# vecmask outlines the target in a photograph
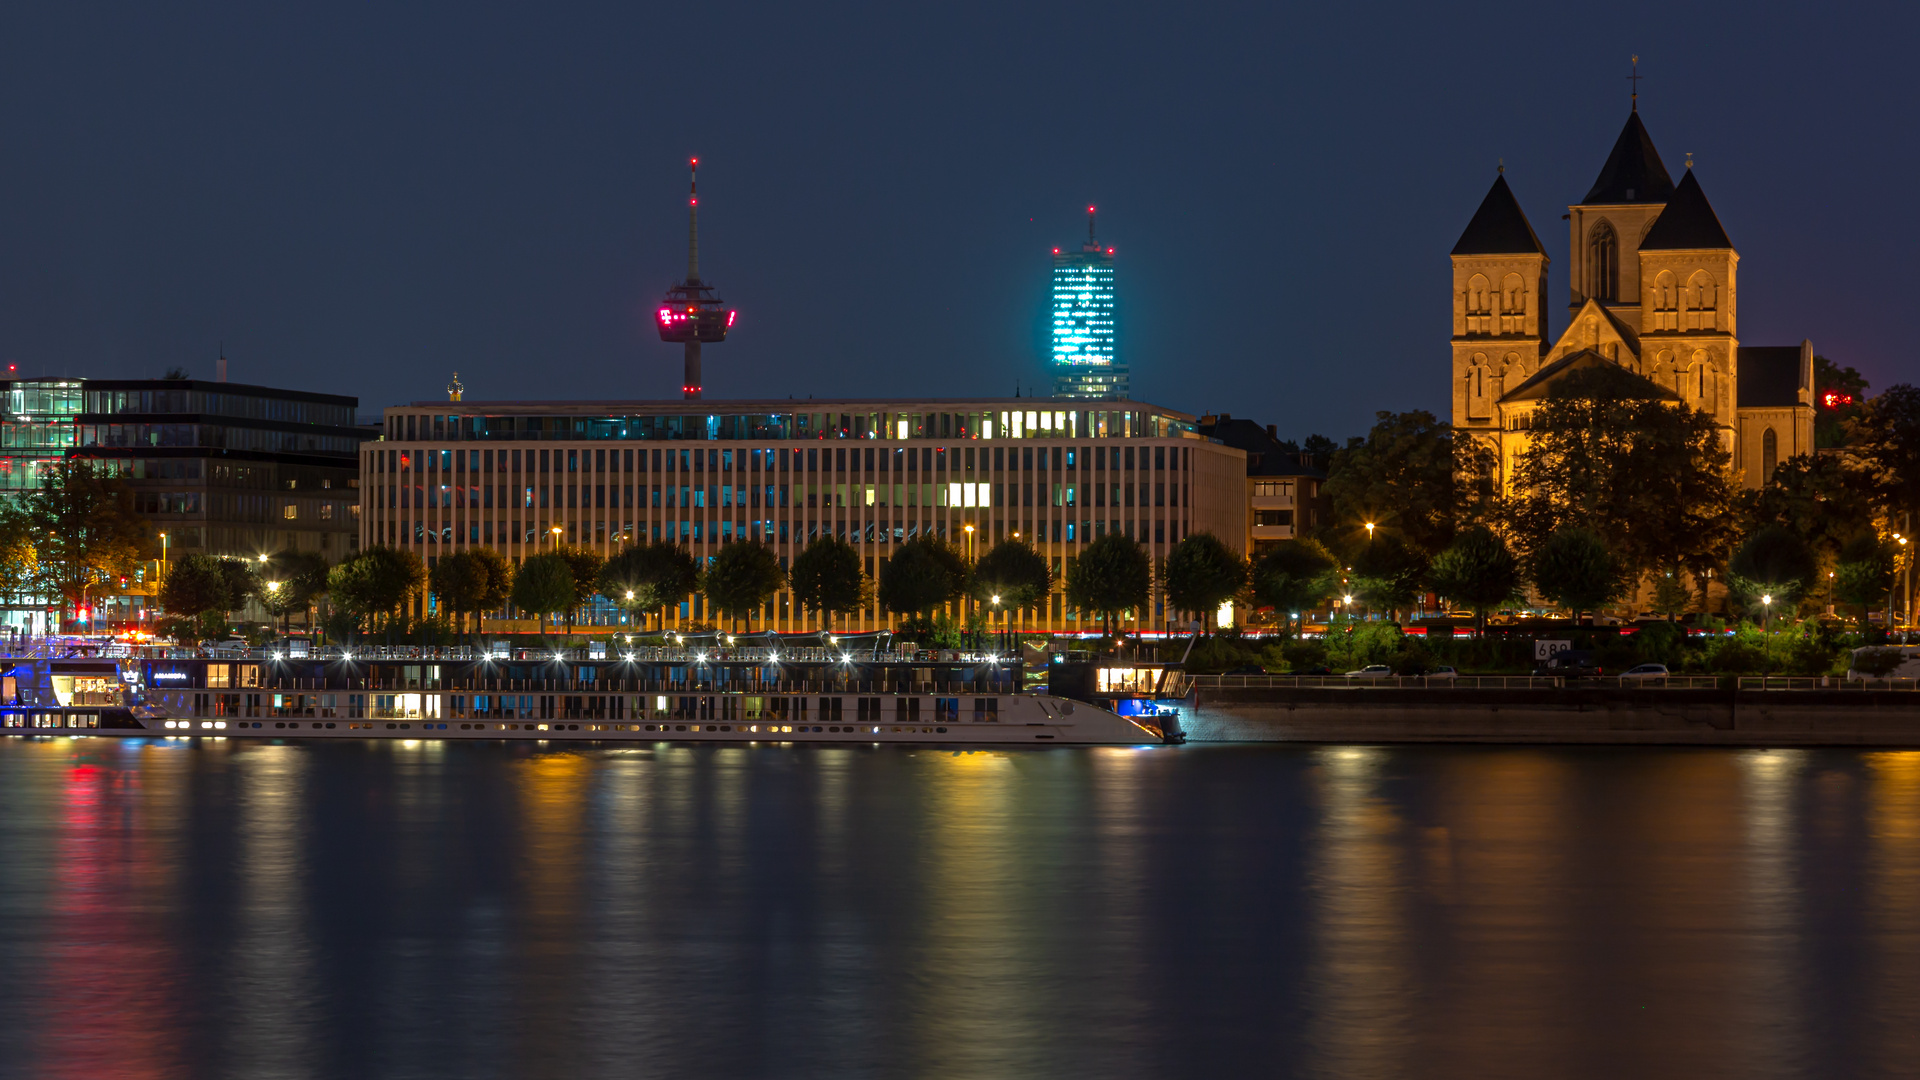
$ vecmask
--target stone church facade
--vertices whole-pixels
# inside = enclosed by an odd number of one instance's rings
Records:
[[[1527,441],[1532,414],[1554,381],[1572,371],[1601,363],[1619,365],[1652,383],[1658,396],[1706,412],[1717,423],[1737,477],[1748,488],[1762,487],[1781,460],[1813,452],[1814,390],[1811,343],[1779,347],[1743,345],[1738,337],[1738,256],[1689,164],[1678,185],[1671,179],[1635,109],[1583,201],[1569,207],[1571,319],[1556,337],[1546,316],[1548,257],[1502,174],[1496,180],[1453,250],[1452,418],[1456,430],[1473,433],[1497,450],[1504,485]]]

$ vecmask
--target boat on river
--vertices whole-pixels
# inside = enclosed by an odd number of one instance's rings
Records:
[[[1124,716],[1094,703],[1027,687],[1025,664],[1016,656],[960,650],[886,650],[882,638],[855,640],[812,635],[797,643],[762,634],[751,642],[711,635],[668,645],[622,647],[605,641],[570,647],[351,647],[309,650],[302,641],[270,648],[148,646],[44,640],[0,658],[0,733],[167,737],[461,739],[965,744],[969,745],[1136,744],[1182,741],[1172,716]]]

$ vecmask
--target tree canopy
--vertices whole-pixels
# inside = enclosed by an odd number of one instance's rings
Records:
[[[1124,611],[1143,609],[1147,603],[1151,587],[1151,559],[1146,549],[1122,533],[1110,532],[1088,545],[1067,569],[1065,594],[1068,602],[1083,613],[1099,613],[1108,635],[1117,633],[1117,617]]]
[[[1409,545],[1430,557],[1450,544],[1458,525],[1480,519],[1491,511],[1496,490],[1494,460],[1491,451],[1474,439],[1457,436],[1449,424],[1422,410],[1401,413],[1382,411],[1367,436],[1334,453],[1323,492],[1331,501],[1335,521],[1348,539],[1360,539],[1359,527],[1368,521],[1398,533]]]
[[[1294,615],[1331,593],[1337,582],[1339,563],[1323,545],[1311,538],[1280,542],[1259,552],[1253,561],[1249,576],[1253,601],[1256,608],[1272,607],[1284,626],[1290,625]]]
[[[1030,610],[1046,602],[1054,587],[1054,576],[1046,557],[1023,541],[1009,538],[1001,541],[976,562],[972,570],[971,593],[975,599],[988,604],[998,595],[1002,611]]]
[[[1769,595],[1781,602],[1796,599],[1813,586],[1818,572],[1818,560],[1811,546],[1793,530],[1780,525],[1767,525],[1757,530],[1744,541],[1729,562],[1729,586],[1735,593],[1750,598]]]
[[[403,602],[426,585],[426,569],[419,557],[406,550],[377,545],[360,551],[334,567],[329,576],[329,594],[334,605],[353,616],[356,623],[366,624],[370,630],[382,622],[391,628],[391,618]]]
[[[1598,531],[1569,525],[1555,530],[1532,554],[1532,572],[1535,588],[1549,601],[1569,611],[1577,620],[1581,612],[1595,610],[1618,595],[1621,587],[1621,568]]]
[[[969,580],[968,567],[957,551],[939,539],[923,535],[900,545],[880,568],[877,594],[880,602],[888,611],[900,614],[923,614],[965,595]]]
[[[1500,605],[1521,591],[1522,577],[1518,561],[1505,542],[1489,526],[1476,525],[1457,535],[1453,543],[1434,560],[1430,572],[1430,582],[1435,591],[1452,601],[1473,608],[1477,627],[1484,631],[1487,611]]]
[[[571,611],[579,602],[578,586],[572,566],[564,555],[550,551],[526,557],[514,575],[510,596],[511,602],[522,610],[537,615],[539,633],[545,634],[547,617]]]
[[[1862,466],[1871,498],[1890,515],[1906,515],[1920,512],[1920,389],[1901,383],[1868,400],[1847,427],[1852,452]]]
[[[657,612],[669,605],[681,602],[697,589],[699,570],[694,557],[683,547],[671,542],[662,541],[650,543],[643,542],[626,546],[603,565],[596,581],[597,592],[642,618],[646,612]]]
[[[1412,607],[1421,590],[1430,562],[1425,553],[1393,533],[1382,532],[1358,547],[1351,564],[1351,587],[1369,607],[1388,611],[1397,614]]]
[[[1708,414],[1665,399],[1653,384],[1617,366],[1605,365],[1570,373],[1556,383],[1533,414],[1529,443],[1516,460],[1510,509],[1513,532],[1524,551],[1537,552],[1561,528],[1573,524],[1597,533],[1606,549],[1630,575],[1664,568],[1676,560],[1700,576],[1723,560],[1734,539],[1734,483],[1718,427]]]
[[[762,606],[786,582],[786,574],[779,565],[778,559],[769,548],[759,543],[740,541],[722,546],[702,575],[701,590],[711,606],[734,620],[750,620]]]
[[[1173,609],[1199,613],[1204,625],[1210,626],[1217,609],[1243,589],[1248,579],[1248,563],[1241,554],[1209,531],[1193,532],[1178,543],[1166,557],[1163,572],[1164,591],[1167,602]]]
[[[35,556],[31,563],[36,591],[60,595],[70,607],[77,608],[87,587],[92,583],[136,575],[155,544],[150,524],[136,512],[131,488],[96,461],[75,458],[46,467],[42,486],[20,493],[5,512],[16,530],[30,542]]]
[[[810,542],[793,560],[788,577],[794,599],[809,610],[826,614],[825,625],[831,629],[833,616],[849,614],[862,610],[872,601],[873,589],[863,569],[862,557],[852,545],[837,537],[825,536]]]

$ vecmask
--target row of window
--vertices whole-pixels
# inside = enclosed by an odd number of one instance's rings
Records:
[[[394,441],[729,440],[775,441],[845,439],[1139,438],[1176,436],[1194,429],[1189,421],[1159,413],[1131,410],[1009,410],[958,412],[773,413],[599,416],[502,416],[451,414],[388,414],[385,435]]]
[[[1082,505],[1126,507],[1139,506],[1180,506],[1187,485],[1167,482],[1088,485],[1052,483],[1050,498],[1047,484],[950,482],[946,484],[758,485],[688,486],[638,485],[639,506],[657,508],[762,508],[784,508],[1060,506]],[[636,485],[562,485],[509,488],[505,485],[389,485],[385,488],[385,507],[398,508],[635,508]]]
[[[1180,446],[1080,447],[1001,447],[989,448],[949,447],[784,450],[775,448],[688,450],[488,450],[372,449],[369,470],[378,473],[439,473],[443,474],[696,472],[805,473],[833,472],[900,473],[963,471],[968,477],[983,471],[1093,471],[1178,470],[1191,466],[1191,447]]]
[[[737,539],[771,543],[808,542],[830,535],[851,543],[900,543],[923,535],[952,540],[962,536],[962,527],[950,527],[943,522],[900,524],[872,521],[795,521],[760,519],[729,521],[671,521],[636,524],[632,521],[569,521],[559,526],[566,544],[626,544],[644,537],[687,543],[730,543]],[[404,518],[375,524],[372,541],[396,545],[512,544],[537,545],[552,543],[554,526],[543,520],[469,521],[462,524]],[[1154,544],[1177,543],[1186,536],[1188,527],[1183,522],[1158,519],[1136,523],[1133,519],[1042,521],[1029,523],[998,521],[983,527],[981,543],[1022,536],[1035,543],[1089,542],[1111,532]]]

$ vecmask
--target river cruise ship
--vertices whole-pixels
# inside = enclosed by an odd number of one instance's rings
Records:
[[[757,741],[1020,745],[1053,744],[1138,744],[1181,740],[1169,717],[1125,717],[1090,702],[1028,688],[1021,659],[989,652],[888,650],[879,634],[868,638],[730,639],[722,635],[663,646],[622,646],[616,642],[559,648],[370,646],[307,650],[301,642],[275,648],[185,648],[45,641],[0,660],[0,733],[273,738],[351,738],[753,742]]]

